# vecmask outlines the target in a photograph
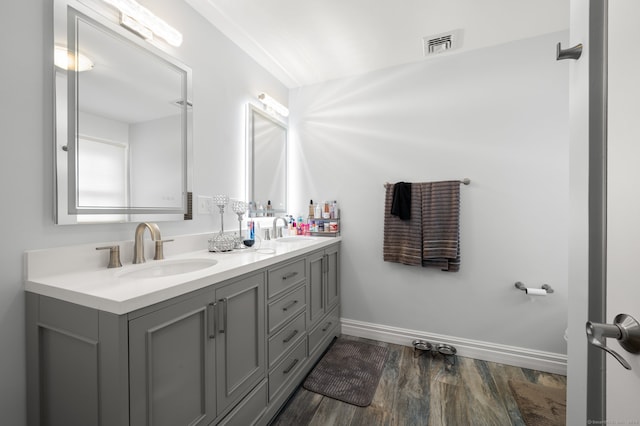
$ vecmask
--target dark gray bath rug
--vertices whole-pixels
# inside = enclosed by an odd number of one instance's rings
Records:
[[[305,389],[354,405],[363,407],[370,405],[378,385],[387,356],[388,348],[360,342],[341,339],[337,339],[307,377],[303,385]]]

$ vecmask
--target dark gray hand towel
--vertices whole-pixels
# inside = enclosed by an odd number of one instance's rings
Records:
[[[403,220],[409,220],[411,217],[411,201],[412,203],[411,190],[412,184],[405,182],[397,182],[393,187],[393,198],[391,206],[391,214],[398,217]]]
[[[421,186],[416,184],[411,187],[413,202],[411,205],[411,219],[407,220],[402,220],[398,217],[391,214],[391,207],[393,200],[393,195],[394,189],[391,184],[386,186],[384,215],[383,250],[383,261],[401,263],[407,265],[418,266],[422,266],[422,230],[421,211],[422,207],[421,196]]]

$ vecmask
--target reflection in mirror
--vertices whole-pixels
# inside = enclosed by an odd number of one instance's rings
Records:
[[[182,220],[187,209],[186,202],[188,187],[188,145],[191,118],[189,96],[190,70],[159,49],[136,37],[107,19],[108,13],[98,12],[72,0],[55,0],[55,45],[69,48],[72,67],[68,70],[56,67],[55,78],[56,110],[56,161],[57,223],[118,222],[149,220]],[[95,65],[87,71],[74,71],[74,60],[81,52]]]
[[[267,202],[271,201],[272,213],[286,213],[287,209],[287,128],[286,124],[265,113],[255,106],[249,104],[247,114],[247,146],[248,160],[247,164],[248,174],[248,199],[254,202],[254,208],[262,207],[266,210]],[[258,210],[256,215],[261,215],[266,212]]]

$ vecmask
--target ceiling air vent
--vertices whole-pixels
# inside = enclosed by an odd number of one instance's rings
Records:
[[[462,30],[458,29],[444,33],[425,37],[423,37],[423,52],[425,57],[449,51],[460,48],[462,44]]]

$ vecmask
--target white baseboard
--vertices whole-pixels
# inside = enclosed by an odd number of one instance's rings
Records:
[[[530,349],[485,342],[442,335],[420,331],[399,328],[341,318],[342,334],[365,338],[390,343],[402,345],[411,347],[413,339],[420,339],[435,343],[442,343],[451,345],[455,347],[459,356],[488,361],[563,375],[567,375],[567,355],[540,351]]]

